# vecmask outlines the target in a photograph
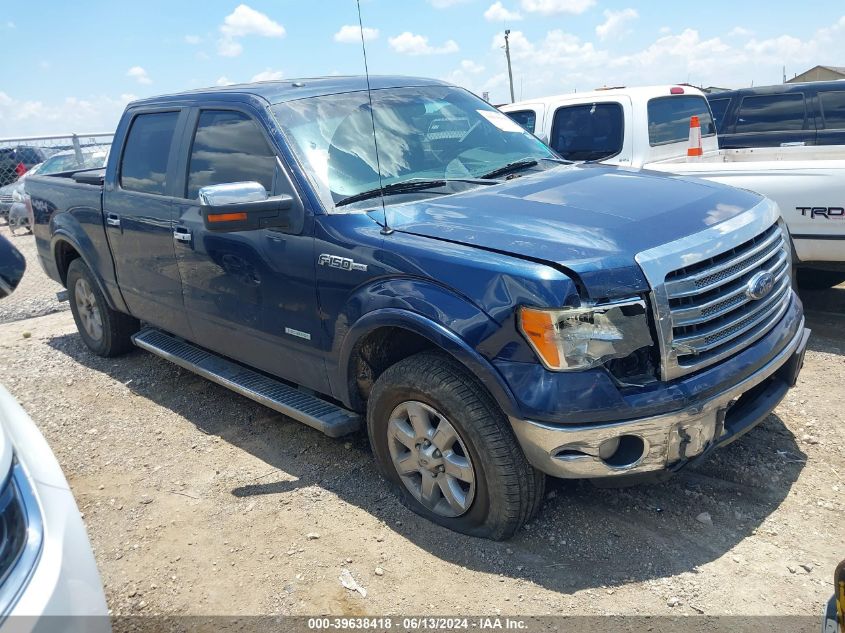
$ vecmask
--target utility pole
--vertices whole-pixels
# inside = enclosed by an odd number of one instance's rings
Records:
[[[508,29],[504,31],[505,46],[505,50],[507,62],[509,82],[511,103],[515,102],[515,98],[513,80],[511,63],[511,59],[509,47],[509,38],[510,30]]]

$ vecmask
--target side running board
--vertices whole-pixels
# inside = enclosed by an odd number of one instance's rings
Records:
[[[214,382],[309,426],[331,437],[340,437],[355,431],[361,427],[361,417],[355,413],[283,383],[172,336],[158,329],[146,327],[132,337],[134,344]]]

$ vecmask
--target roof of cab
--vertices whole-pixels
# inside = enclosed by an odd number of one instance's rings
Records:
[[[367,90],[367,78],[363,75],[359,76],[337,76],[310,78],[299,78],[211,87],[147,98],[135,101],[130,105],[140,105],[197,99],[226,95],[242,94],[260,98],[271,104],[319,96]],[[403,76],[369,76],[370,88],[374,90],[415,86],[448,86],[449,84],[438,80]]]
[[[630,97],[640,99],[647,99],[664,96],[681,96],[686,95],[705,96],[698,88],[684,84],[666,84],[662,85],[655,85],[613,88],[581,92],[575,92],[555,95],[534,99],[528,99],[501,107],[506,111],[513,111],[531,104],[547,104],[573,100],[581,102],[594,99],[598,102],[614,97]],[[670,91],[680,87],[683,91],[676,94]]]

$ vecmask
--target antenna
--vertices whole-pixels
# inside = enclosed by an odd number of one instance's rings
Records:
[[[373,104],[369,77],[367,56],[360,3],[360,0],[356,0],[363,54],[368,98],[370,109],[376,158],[376,163],[379,182],[379,190],[383,189],[380,161]],[[392,233],[392,229],[389,228],[383,194],[380,197],[383,213],[383,217],[384,223],[381,232],[384,236]]]

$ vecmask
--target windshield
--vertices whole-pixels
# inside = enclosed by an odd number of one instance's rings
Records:
[[[373,118],[366,91],[323,96],[282,103],[273,106],[273,111],[299,159],[306,168],[328,209],[346,199],[380,187],[411,180],[446,180],[475,179],[516,161],[559,159],[548,147],[506,116],[469,92],[454,86],[397,88],[372,91]],[[386,204],[402,201],[401,196],[384,200]],[[379,155],[376,151],[373,133],[374,118]],[[413,195],[432,195],[418,187]]]

